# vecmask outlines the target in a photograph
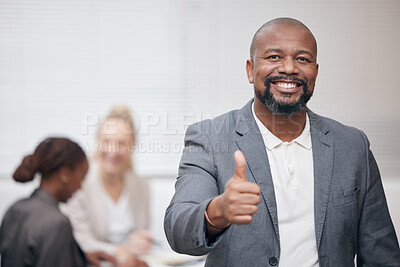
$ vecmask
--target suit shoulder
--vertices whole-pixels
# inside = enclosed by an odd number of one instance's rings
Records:
[[[331,118],[330,118],[315,114],[319,123],[322,123],[328,126],[330,130],[334,130],[340,132],[351,134],[359,134],[361,131],[355,127],[347,125],[344,124],[338,121]]]
[[[239,114],[240,110],[236,109],[220,115],[214,118],[200,121],[193,124],[188,127],[187,133],[193,132],[191,131],[199,132],[203,134],[217,133],[218,134],[227,134],[233,128],[237,121],[240,115]]]
[[[317,123],[325,127],[330,130],[329,131],[335,138],[340,139],[344,142],[348,141],[353,142],[360,142],[364,143],[367,142],[368,144],[368,139],[363,131],[357,128],[352,126],[346,125],[336,120],[322,116],[318,115],[314,115],[317,117]]]

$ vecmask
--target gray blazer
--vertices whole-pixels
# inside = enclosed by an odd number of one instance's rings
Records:
[[[82,267],[87,265],[85,256],[73,237],[72,228],[70,222],[67,217],[62,214],[59,209],[56,200],[46,191],[42,189],[36,189],[30,198],[18,201],[5,214],[0,230],[0,243],[1,265],[3,267],[60,267]]]
[[[278,217],[274,189],[267,154],[263,140],[252,114],[251,101],[240,110],[233,111],[211,120],[205,120],[190,126],[187,131],[185,139],[185,148],[181,159],[175,194],[165,213],[164,228],[168,241],[173,249],[180,253],[195,255],[209,254],[205,266],[274,266],[279,264],[280,249]],[[366,135],[361,131],[308,111],[310,121],[314,167],[315,188],[314,193],[316,241],[320,266],[354,266],[354,258],[356,254],[358,267],[365,266],[400,266],[400,251],[394,228],[389,214],[378,168],[372,153]],[[261,186],[261,201],[252,222],[246,225],[232,225],[214,240],[208,240],[204,218],[205,208],[213,198],[222,193],[228,180],[233,176],[235,168],[234,151],[240,149],[247,159],[246,179]]]

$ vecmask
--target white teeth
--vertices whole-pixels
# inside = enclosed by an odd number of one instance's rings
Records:
[[[286,89],[289,89],[294,88],[298,85],[295,83],[291,83],[280,82],[276,83],[277,86],[282,87]]]

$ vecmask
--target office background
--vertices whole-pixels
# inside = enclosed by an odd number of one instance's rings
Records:
[[[242,107],[252,96],[253,90],[246,77],[245,62],[248,57],[251,39],[257,28],[270,19],[282,16],[294,17],[305,23],[315,35],[318,43],[318,60],[320,67],[315,92],[309,106],[313,111],[364,130],[369,138],[386,186],[394,195],[400,195],[400,113],[399,109],[400,91],[398,76],[400,33],[400,0],[307,0],[301,1],[239,0],[112,0],[0,0],[0,179],[2,183],[11,183],[10,175],[23,156],[32,151],[39,141],[48,136],[60,135],[67,136],[79,142],[90,156],[96,149],[95,137],[98,124],[114,104],[126,104],[133,110],[137,128],[138,144],[134,156],[136,172],[152,180],[154,190],[161,194],[153,201],[154,215],[158,224],[171,193],[183,145],[184,132],[188,125],[202,119],[215,117],[229,110]],[[2,195],[1,217],[7,204],[14,198],[27,192],[26,186],[11,184],[2,187],[7,193]],[[391,204],[391,214],[398,214],[400,223],[400,207]]]

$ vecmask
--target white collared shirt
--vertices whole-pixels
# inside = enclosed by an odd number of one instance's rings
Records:
[[[274,188],[277,207],[279,233],[281,250],[279,262],[279,266],[297,266],[302,267],[319,266],[316,242],[314,212],[314,176],[312,148],[309,119],[307,114],[305,127],[300,136],[290,142],[284,142],[277,137],[268,130],[255,115],[253,102],[252,109],[253,115],[262,135],[268,156]]]

